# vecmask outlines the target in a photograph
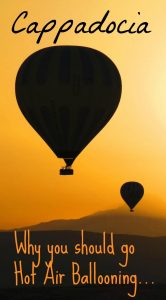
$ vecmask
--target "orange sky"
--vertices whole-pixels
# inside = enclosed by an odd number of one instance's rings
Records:
[[[120,206],[123,202],[119,194],[119,189],[124,182],[130,180],[140,181],[145,186],[145,197],[138,206],[138,211],[144,214],[155,215],[164,218],[166,210],[166,117],[166,78],[165,74],[166,64],[165,17],[166,1],[135,1],[129,0],[125,1],[65,0],[30,1],[15,0],[11,1],[5,0],[0,6],[1,69],[0,74],[1,80],[0,99],[1,103],[0,118],[0,141],[1,145],[0,166],[0,196],[1,200],[0,219],[0,227],[4,229],[46,221],[59,218],[76,218],[98,211]],[[77,159],[74,164],[75,175],[67,177],[58,176],[59,168],[64,165],[63,161],[57,158],[27,122],[21,113],[16,102],[14,86],[17,71],[24,59],[38,49],[53,45],[53,41],[58,28],[65,21],[72,18],[76,22],[85,21],[89,24],[102,18],[107,10],[111,10],[108,20],[120,21],[126,18],[130,23],[135,22],[148,21],[151,33],[136,35],[127,34],[121,35],[116,33],[110,34],[75,34],[72,30],[60,36],[57,45],[77,45],[88,46],[102,51],[114,61],[120,72],[122,79],[123,90],[120,104],[113,118],[107,125],[84,150]],[[27,34],[23,32],[17,35],[11,32],[11,27],[15,19],[23,10],[28,10],[29,16],[19,24],[26,26],[33,21],[38,21],[40,28],[51,19],[57,19],[57,25],[55,29],[43,37],[40,44],[36,44],[36,34]]]

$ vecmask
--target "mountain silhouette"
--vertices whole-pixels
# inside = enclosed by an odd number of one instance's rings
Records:
[[[32,231],[40,231],[63,230],[69,230],[78,231],[82,229],[92,232],[102,232],[104,231],[108,233],[113,232],[116,234],[124,234],[146,236],[152,237],[159,236],[166,236],[166,219],[147,216],[142,215],[136,211],[131,214],[125,206],[120,208],[106,211],[102,211],[94,214],[77,219],[70,219],[66,220],[62,219],[49,221],[26,227],[19,228],[19,230],[29,229]]]

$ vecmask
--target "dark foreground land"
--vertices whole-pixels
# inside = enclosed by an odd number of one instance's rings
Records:
[[[5,300],[26,300],[30,299],[39,300],[45,299],[50,300],[77,300],[75,299],[84,300],[128,300],[132,298],[127,295],[129,287],[113,287],[109,288],[105,287],[85,288],[49,288],[26,288],[0,289],[0,299]],[[135,299],[142,300],[166,300],[166,285],[161,285],[159,286],[141,286],[137,292]]]
[[[37,262],[37,255],[27,255],[22,251],[18,255],[16,252],[16,246],[14,240],[13,232],[1,232],[0,237],[0,300],[26,300],[30,299],[37,300],[112,300],[128,300],[132,299],[128,293],[134,294],[135,284],[124,286],[125,285],[99,286],[72,286],[71,274],[72,272],[72,262],[78,263],[80,267],[80,272],[81,276],[85,275],[89,275],[89,262],[96,262],[97,270],[97,275],[115,274],[120,274],[137,275],[138,287],[136,291],[136,295],[133,299],[140,300],[166,300],[166,237],[159,237],[153,238],[137,236],[121,235],[114,235],[114,241],[115,255],[106,254],[98,255],[77,255],[74,250],[74,245],[81,241],[80,232],[68,231],[43,231],[38,232],[31,232],[30,239],[32,245],[41,245],[41,262],[39,266],[36,270],[35,287],[25,286],[21,287],[20,278],[19,274],[19,286],[16,288],[16,277],[14,274],[14,262],[17,262],[17,268],[19,268],[18,262],[21,261],[23,266],[22,270],[23,276],[32,274],[32,261]],[[54,263],[53,268],[54,272],[58,270],[66,275],[63,286],[53,285],[48,280],[49,285],[43,286],[44,281],[47,271],[45,262],[50,262],[50,255],[47,250],[47,245],[68,245],[68,255],[59,254],[54,256]],[[120,250],[122,244],[130,245],[133,244],[136,250],[134,254],[129,256],[127,267],[123,268],[119,265],[119,262],[124,262],[125,256]],[[102,244],[102,235],[98,233],[94,233],[86,232],[84,237],[87,245],[98,245]],[[19,243],[23,241],[23,233],[19,231],[18,236]],[[106,235],[106,244],[110,243],[110,235]]]

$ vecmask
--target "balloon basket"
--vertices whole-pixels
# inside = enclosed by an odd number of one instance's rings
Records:
[[[130,209],[130,212],[134,212],[134,209]]]
[[[60,175],[73,175],[74,171],[74,170],[68,167],[63,167],[65,168],[61,168],[60,171]]]

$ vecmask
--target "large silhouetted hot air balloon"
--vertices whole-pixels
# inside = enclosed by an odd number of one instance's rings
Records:
[[[121,195],[123,199],[130,208],[130,211],[133,212],[133,209],[139,201],[140,201],[144,194],[144,190],[143,185],[137,182],[127,182],[123,184],[120,190]]]
[[[57,156],[64,159],[66,166],[60,170],[60,175],[73,174],[71,167],[72,163],[79,154],[112,117],[119,103],[121,94],[121,79],[118,71],[115,65],[107,56],[96,50],[90,48],[77,46],[57,46],[53,47],[45,48],[34,53],[26,59],[19,69],[16,80],[16,95],[19,106],[24,116]]]

